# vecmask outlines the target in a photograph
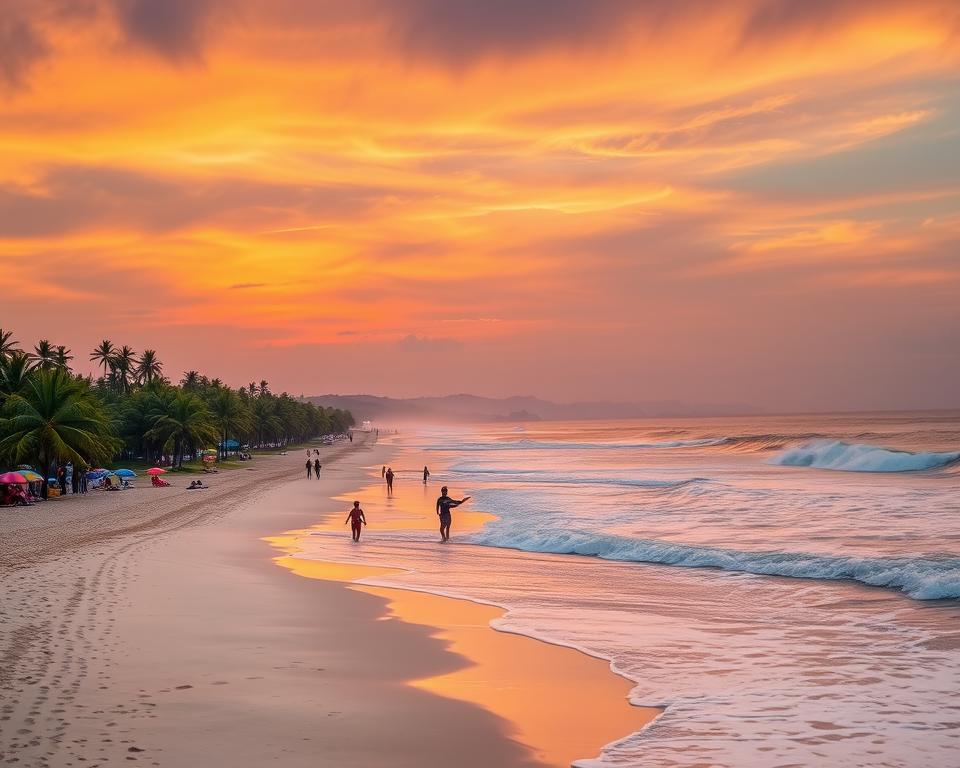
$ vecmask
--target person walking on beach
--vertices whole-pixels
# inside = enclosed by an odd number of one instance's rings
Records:
[[[385,477],[386,471],[386,465],[382,466],[382,470],[381,474],[382,478]]]
[[[313,465],[308,455],[306,462],[306,471],[307,479],[310,479]],[[309,450],[308,453],[309,455]]]
[[[392,494],[393,488],[394,473],[392,469],[388,467],[385,474],[386,483],[388,494]]]
[[[452,518],[451,509],[464,503],[470,499],[470,495],[459,500],[455,500],[449,497],[448,493],[448,489],[445,485],[441,490],[441,496],[437,499],[436,508],[440,523],[441,544],[449,541]]]
[[[353,501],[353,507],[349,512],[344,524],[351,522],[352,535],[354,542],[359,542],[361,531],[361,525],[367,525],[363,511],[360,507],[360,501]]]
[[[321,470],[322,466],[320,462],[319,458],[314,460],[314,471],[316,479],[320,479]]]
[[[430,473],[427,466],[424,466],[423,471],[423,484],[425,485],[427,484]]]

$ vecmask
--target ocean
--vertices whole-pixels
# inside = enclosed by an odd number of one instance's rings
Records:
[[[399,435],[397,498],[383,499],[378,466],[361,498],[372,522],[359,548],[340,532],[315,531],[304,544],[304,557],[402,568],[402,572],[363,582],[426,591],[502,606],[507,612],[494,628],[567,645],[610,661],[613,670],[633,681],[632,702],[666,708],[650,727],[607,746],[582,766],[888,766],[944,768],[960,765],[960,451],[960,413],[883,414],[508,424],[425,428]],[[458,531],[455,509],[452,546],[438,546],[436,533],[413,520],[432,519],[438,486],[448,484],[454,497],[473,496],[464,508],[495,516],[470,532]],[[392,507],[410,510],[411,525],[377,530],[377,512]],[[434,473],[424,490],[418,473],[426,463]]]

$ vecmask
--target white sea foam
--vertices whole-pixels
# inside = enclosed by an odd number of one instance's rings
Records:
[[[796,578],[857,581],[867,585],[897,589],[918,600],[960,598],[960,558],[856,557],[827,556],[798,552],[756,552],[642,539],[578,530],[534,529],[493,524],[470,538],[472,543],[534,552],[591,556],[609,560],[721,569],[729,571]]]
[[[960,452],[923,452],[913,453],[863,444],[851,444],[840,441],[814,440],[801,446],[789,449],[772,459],[771,463],[786,466],[808,467],[844,471],[871,472],[898,472],[921,471],[939,468],[960,460]]]

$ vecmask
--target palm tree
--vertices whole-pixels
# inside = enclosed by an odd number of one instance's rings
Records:
[[[270,392],[267,380],[261,380],[259,384],[259,394],[262,396],[269,395]]]
[[[119,389],[124,393],[129,392],[137,361],[135,351],[125,344],[118,350],[116,350],[110,359],[111,365],[116,376],[116,382]]]
[[[197,395],[181,392],[171,399],[165,401],[151,412],[154,426],[146,433],[145,438],[161,441],[164,450],[171,453],[178,467],[182,467],[183,454],[187,448],[194,449],[205,443],[214,442],[217,438],[217,430],[212,420],[211,415],[205,404]]]
[[[194,370],[186,371],[180,381],[181,386],[184,390],[191,391],[197,390],[200,386],[201,380],[201,376],[198,371]]]
[[[15,351],[4,358],[0,358],[0,406],[12,395],[22,394],[25,389],[31,370],[31,356],[22,351]]]
[[[258,393],[258,388],[256,382],[250,382],[248,385],[248,391],[251,397],[256,397]]]
[[[91,352],[90,361],[97,361],[99,366],[103,368],[105,378],[107,375],[108,369],[111,365],[112,360],[115,349],[111,341],[105,339]]]
[[[150,384],[153,380],[162,377],[162,364],[157,357],[156,350],[144,350],[135,371],[136,377],[139,382],[143,384]]]
[[[251,405],[253,425],[256,433],[257,446],[261,448],[266,441],[272,442],[279,429],[279,422],[275,415],[275,404],[273,398],[258,398],[253,400]]]
[[[0,330],[0,363],[12,355],[22,350],[17,346],[19,342],[12,339],[13,331],[4,331],[1,327]]]
[[[232,436],[237,437],[240,433],[249,429],[250,425],[250,415],[242,400],[232,390],[224,388],[217,392],[212,402],[212,412],[215,421],[220,430],[220,450],[222,454],[221,458],[226,458],[227,448],[227,440]]]
[[[6,401],[0,421],[0,455],[6,456],[14,463],[26,461],[35,462],[43,471],[42,496],[47,494],[47,478],[55,462],[71,461],[78,467],[91,462],[107,461],[118,446],[109,418],[85,385],[60,368],[40,371],[28,377],[23,394],[13,394]]]
[[[54,357],[56,366],[65,370],[70,371],[69,363],[73,358],[73,356],[69,354],[72,350],[67,349],[62,345],[56,346]]]
[[[49,340],[43,339],[35,346],[33,356],[34,364],[33,366],[35,370],[50,370],[56,367],[56,353],[53,346]]]

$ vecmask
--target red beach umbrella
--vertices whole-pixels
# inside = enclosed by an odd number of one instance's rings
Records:
[[[6,473],[0,474],[0,484],[27,484],[28,480],[21,474],[17,472],[8,472]]]
[[[158,467],[154,467],[147,470],[146,473],[148,475],[154,476],[166,473],[166,470]]]

